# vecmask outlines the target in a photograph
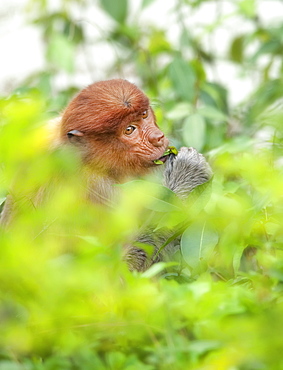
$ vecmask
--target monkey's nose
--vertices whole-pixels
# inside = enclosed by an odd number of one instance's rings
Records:
[[[165,138],[163,133],[159,130],[157,131],[155,131],[150,134],[148,139],[150,143],[157,147],[160,147],[164,145],[164,138]]]

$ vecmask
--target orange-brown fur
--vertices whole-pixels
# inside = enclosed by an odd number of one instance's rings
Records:
[[[95,83],[85,88],[72,100],[64,112],[61,121],[60,136],[63,143],[68,141],[67,133],[72,130],[76,130],[82,133],[81,137],[75,138],[74,142],[81,152],[84,164],[95,173],[112,179],[117,183],[129,177],[146,174],[155,165],[153,161],[161,157],[168,145],[168,141],[156,125],[154,113],[149,105],[149,100],[145,94],[133,84],[125,80],[118,79]],[[131,135],[125,135],[124,130],[130,125],[135,125],[138,129]],[[141,115],[148,110],[148,117],[144,120]],[[160,138],[159,142],[155,141],[155,137]]]

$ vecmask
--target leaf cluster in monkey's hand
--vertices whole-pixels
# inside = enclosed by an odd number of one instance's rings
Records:
[[[154,163],[158,165],[160,164],[164,164],[165,160],[165,158],[163,158],[171,154],[177,155],[178,154],[178,150],[173,146],[169,146],[164,153],[161,158],[160,158],[156,160],[154,160]]]

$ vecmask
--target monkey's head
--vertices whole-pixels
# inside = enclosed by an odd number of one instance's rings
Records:
[[[168,140],[160,130],[156,124],[154,113],[149,104],[149,100],[145,94],[133,84],[125,80],[119,79],[96,82],[82,90],[70,103],[63,114],[61,124],[61,141],[73,144],[81,151],[83,162],[95,171],[100,171],[118,181],[126,177],[145,174],[155,165],[154,161],[161,158],[168,145]]]

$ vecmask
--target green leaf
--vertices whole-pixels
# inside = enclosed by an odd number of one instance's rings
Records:
[[[204,119],[200,114],[196,113],[187,118],[184,123],[183,128],[183,139],[186,146],[191,146],[195,148],[199,151],[201,151],[204,146],[205,142],[206,130],[206,124]]]
[[[90,244],[97,246],[101,246],[101,243],[100,243],[98,238],[94,236],[83,235],[79,235],[78,237],[83,240],[89,243]]]
[[[21,364],[8,361],[1,361],[0,364],[0,370],[23,370],[24,368]]]
[[[280,40],[278,40],[274,39],[276,40],[271,40],[267,42],[266,42],[262,45],[260,47],[257,52],[256,52],[252,58],[252,60],[255,60],[262,55],[267,54],[278,54],[282,52],[282,46]]]
[[[254,0],[243,0],[238,3],[240,13],[247,17],[252,18],[256,16],[256,1]]]
[[[121,352],[108,352],[106,358],[107,364],[109,364],[111,370],[112,369],[120,369],[124,368],[124,365],[126,361],[126,355]]]
[[[109,0],[100,0],[100,3],[102,7],[108,14],[110,16],[116,21],[119,23],[124,23],[125,20],[127,16],[128,8],[128,1],[126,0],[115,0],[117,1]]]
[[[142,277],[147,278],[152,278],[158,275],[159,273],[169,267],[176,266],[179,264],[176,262],[160,262],[155,264],[154,264],[147,270],[142,274]]]
[[[54,64],[68,72],[72,72],[74,70],[75,50],[74,44],[67,37],[63,35],[58,33],[54,33],[51,38],[50,42],[47,49],[47,59]]]
[[[148,182],[143,180],[134,180],[122,184],[116,185],[126,194],[131,194],[132,197],[134,193],[135,195],[134,197],[139,199],[142,203],[145,208],[158,212],[164,212],[175,211],[179,209],[174,203],[174,199],[175,194],[165,186],[155,183]],[[172,202],[169,200],[172,199]]]
[[[156,212],[165,212],[174,211],[178,210],[178,207],[173,204],[158,198],[151,196],[153,197],[148,196],[148,199],[151,199],[151,203],[147,206],[147,208]]]
[[[173,146],[168,146],[168,150],[167,148],[163,154],[163,156],[166,156],[170,154],[178,155],[178,150]]]
[[[158,165],[162,165],[165,163],[163,161],[159,160],[154,160],[154,163]]]
[[[197,77],[199,83],[204,82],[206,78],[206,74],[204,66],[199,59],[195,59],[191,61],[190,64],[193,68]]]
[[[182,102],[177,104],[167,113],[167,115],[168,119],[175,120],[179,120],[184,118],[193,113],[193,109],[192,105],[186,102]]]
[[[166,153],[171,154],[179,155],[178,154],[178,150],[173,146],[169,146],[166,152]]]
[[[163,52],[167,52],[171,50],[171,46],[169,42],[166,38],[166,35],[164,31],[157,30],[159,31],[157,31],[152,32],[149,42],[148,49],[150,55],[158,54],[157,55]]]
[[[152,4],[155,0],[144,0],[142,1],[142,5],[141,6],[143,10],[145,8]]]
[[[201,224],[195,223],[190,225],[183,234],[181,240],[181,249],[183,257],[189,266],[195,271],[200,271],[205,261],[211,254],[214,248],[218,242],[218,234],[213,230],[207,227],[206,224]]]
[[[196,80],[195,73],[192,67],[182,59],[177,57],[169,66],[169,76],[176,91],[180,98],[186,101],[192,102],[194,98],[195,94],[194,90],[195,80]]]
[[[199,108],[197,112],[202,116],[208,119],[211,123],[215,124],[220,123],[227,121],[228,117],[228,116],[221,111],[216,108],[215,107],[206,105],[206,106]]]
[[[242,63],[243,59],[244,47],[244,36],[239,36],[233,39],[230,49],[230,57],[232,60],[233,61],[237,63]]]
[[[220,109],[222,111],[227,111],[228,109],[227,96],[227,90],[220,85],[216,83],[206,82],[204,82],[201,87],[200,96],[202,102],[207,105],[211,105],[216,107]]]
[[[190,342],[189,347],[190,351],[201,355],[209,351],[216,349],[221,348],[221,342],[219,341],[220,342],[213,340],[196,340]]]
[[[245,250],[245,246],[241,246],[239,245],[237,249],[234,252],[233,260],[232,263],[234,271],[234,274],[237,275],[239,271],[243,254],[244,248]]]

